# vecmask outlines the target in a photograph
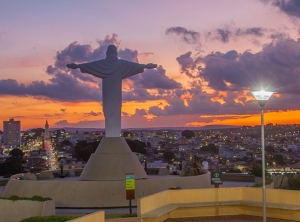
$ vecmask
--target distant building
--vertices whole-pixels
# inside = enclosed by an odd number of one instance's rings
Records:
[[[20,121],[14,121],[14,119],[12,118],[8,121],[3,121],[3,145],[7,148],[15,148],[20,146],[21,138],[21,132]]]
[[[2,147],[3,141],[3,134],[0,134],[0,149]]]

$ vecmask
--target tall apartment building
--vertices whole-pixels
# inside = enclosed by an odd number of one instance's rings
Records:
[[[21,138],[21,132],[20,121],[14,121],[14,119],[12,118],[8,121],[3,121],[3,145],[7,148],[15,148],[18,146],[20,146]]]

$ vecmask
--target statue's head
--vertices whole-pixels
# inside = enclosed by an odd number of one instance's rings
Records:
[[[106,56],[109,57],[113,57],[118,58],[117,47],[114,45],[109,45],[107,49]]]

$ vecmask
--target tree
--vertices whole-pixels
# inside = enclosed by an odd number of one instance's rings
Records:
[[[5,163],[0,163],[0,176],[1,176],[5,175]]]
[[[298,175],[294,175],[296,176],[289,176],[288,181],[288,189],[293,190],[300,190],[300,177],[299,179]]]
[[[262,165],[260,164],[255,164],[255,166],[254,164],[250,170],[250,174],[251,174],[257,177],[262,177]]]
[[[163,154],[164,161],[165,160],[169,162],[173,159],[175,158],[175,154],[173,152],[167,151]]]
[[[146,148],[145,150],[146,144],[143,142],[138,140],[134,140],[126,139],[126,141],[132,152],[136,152],[144,154],[146,154]]]
[[[80,158],[80,154],[79,156],[80,149],[84,148],[84,147],[88,146],[88,142],[84,140],[85,141],[78,141],[75,146],[74,149],[74,156],[79,160]]]
[[[67,139],[66,139],[62,141],[61,144],[63,146],[70,146],[73,144]]]
[[[93,152],[94,154],[94,152],[91,146],[86,146],[88,147],[84,147],[79,150],[78,153],[77,159],[83,160],[83,161],[87,162],[92,154]]]
[[[283,156],[281,155],[274,155],[272,159],[272,161],[276,163],[277,164],[283,164],[284,162],[283,160]]]
[[[194,132],[190,130],[185,130],[183,131],[182,132],[182,137],[188,138],[189,139],[193,137],[194,137]]]
[[[131,137],[132,133],[126,131],[122,133],[124,138]]]
[[[35,138],[38,137],[40,137],[42,134],[43,133],[45,132],[45,129],[41,128],[35,128],[37,129],[33,129],[30,131],[35,132]]]
[[[95,152],[100,142],[98,141],[91,143],[86,142],[88,141],[79,141],[75,146],[75,156],[77,159],[78,160],[82,160],[86,162],[88,161],[91,155],[91,154]]]
[[[22,158],[20,157],[19,157],[12,156],[5,160],[5,162],[0,165],[0,175],[11,175],[16,174],[24,172],[23,171],[22,163],[21,162]]]
[[[21,149],[15,148],[16,149],[12,149],[9,153],[9,155],[11,155],[13,157],[21,157],[21,159],[24,155],[23,151]]]

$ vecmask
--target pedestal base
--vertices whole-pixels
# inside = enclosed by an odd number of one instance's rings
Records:
[[[137,157],[131,150],[123,137],[104,137],[100,143],[95,153],[92,154],[81,175],[79,179],[81,180],[96,181],[116,181],[125,180],[125,174],[134,174],[136,179],[144,179],[148,178],[148,177]]]

